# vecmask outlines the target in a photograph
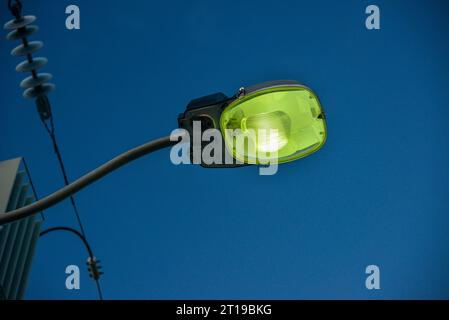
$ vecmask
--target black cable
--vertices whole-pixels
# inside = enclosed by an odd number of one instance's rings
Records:
[[[41,237],[51,232],[58,231],[66,231],[76,235],[80,239],[81,239],[88,253],[89,256],[93,261],[95,258],[88,242],[84,236],[81,233],[74,229],[69,227],[59,226],[61,227],[55,227],[49,228],[45,230],[40,233],[39,237]],[[99,281],[99,279],[93,279],[95,280],[98,293],[100,301],[101,300],[103,300],[103,295]]]
[[[57,227],[52,227],[45,230],[40,233],[39,237],[41,237],[47,234],[48,233],[55,231],[67,231],[72,233],[78,236],[82,241],[85,247],[88,252],[89,256],[93,258],[94,257],[93,253],[89,244],[85,238],[80,232],[75,229],[68,227],[61,226]]]
[[[22,7],[21,1],[17,0],[14,0],[14,2],[16,3],[12,4],[12,0],[8,0],[8,7],[11,13],[16,19],[20,19],[21,15]]]
[[[44,100],[46,108],[45,107],[45,112],[39,112],[40,119],[44,126],[52,142],[54,152],[56,154],[61,171],[64,180],[65,186],[69,185],[69,181],[63,160],[59,148],[56,138],[53,116],[50,103],[46,96]],[[82,236],[87,245],[88,242],[87,237],[84,228],[74,197],[70,195],[70,202],[75,214],[80,230]],[[99,279],[94,279],[96,283],[97,289],[99,292],[100,299],[102,299],[102,292],[100,283]]]
[[[49,135],[52,142],[54,151],[57,157],[60,168],[63,176],[64,182],[66,186],[69,184],[69,180],[66,171],[64,163],[57,143],[54,124],[53,116],[50,110],[50,115],[49,119],[45,119],[41,115],[40,118],[45,128]],[[74,211],[81,232],[83,236],[87,238],[84,229],[74,197],[70,195],[70,201]],[[49,127],[47,121],[51,122]]]
[[[66,186],[47,196],[31,204],[6,213],[7,214],[0,215],[0,225],[21,219],[29,216],[46,209],[56,204],[96,181],[115,170],[132,161],[152,152],[171,146],[177,143],[177,141],[171,141],[169,135],[146,143],[142,145],[127,151],[114,158]]]
[[[96,284],[97,289],[100,301],[101,300],[103,300],[103,296],[102,291],[99,280],[98,279],[94,279],[94,280]]]

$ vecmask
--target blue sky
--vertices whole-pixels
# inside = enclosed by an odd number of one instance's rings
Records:
[[[106,299],[276,298],[300,299],[449,298],[449,78],[448,5],[446,1],[374,1],[381,9],[381,31],[367,31],[365,25],[367,1],[173,1],[156,3],[148,1],[24,1],[25,13],[37,15],[40,30],[33,39],[44,41],[45,47],[39,52],[50,60],[44,71],[53,73],[57,90],[50,95],[61,149],[71,180],[78,177],[128,148],[167,134],[178,125],[176,119],[190,99],[220,91],[230,95],[241,86],[276,79],[295,79],[311,87],[319,96],[328,116],[328,140],[323,149],[307,158],[280,166],[276,176],[259,176],[257,166],[225,170],[204,169],[198,166],[173,166],[167,149],[139,160],[80,192],[76,198],[91,246],[104,266],[103,289]],[[63,182],[48,138],[38,119],[33,102],[22,99],[19,83],[24,77],[13,70],[20,59],[8,55],[16,44],[0,39],[0,120],[0,159],[25,156],[40,196],[56,190]],[[80,242],[70,234],[52,234],[39,240],[26,297],[32,299],[96,299],[96,292],[84,266],[87,256]],[[68,201],[46,211],[46,227],[61,225],[77,226]],[[65,290],[65,266],[79,264],[82,274],[80,291]],[[381,271],[381,290],[369,291],[364,287],[366,265],[377,264]],[[76,3],[81,9],[81,30],[65,30],[65,7]],[[1,21],[9,20],[5,6],[0,11]]]

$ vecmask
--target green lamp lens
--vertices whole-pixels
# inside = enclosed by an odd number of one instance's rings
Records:
[[[321,106],[317,97],[311,90],[303,86],[283,86],[264,89],[256,91],[236,100],[226,107],[221,116],[220,123],[226,146],[234,158],[244,163],[257,164],[275,160],[279,163],[292,161],[310,154],[316,151],[324,144],[326,137],[326,126]]]

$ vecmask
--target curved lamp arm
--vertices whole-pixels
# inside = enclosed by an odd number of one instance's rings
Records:
[[[47,196],[31,204],[12,211],[10,211],[0,215],[0,225],[4,224],[24,218],[46,209],[58,203],[106,175],[128,163],[145,155],[163,148],[168,147],[177,143],[177,141],[171,141],[169,135],[146,143],[123,153],[90,172],[66,186]]]

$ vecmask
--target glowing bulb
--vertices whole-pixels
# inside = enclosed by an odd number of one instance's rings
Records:
[[[263,130],[259,130],[257,138],[258,138],[257,149],[263,152],[276,152],[284,147],[288,143],[288,139],[283,135],[278,133],[280,132],[276,129],[269,129],[268,134]]]
[[[256,147],[257,151],[266,152],[275,152],[281,149],[288,144],[288,137],[290,134],[291,121],[289,117],[285,112],[279,111],[273,111],[275,112],[262,113],[251,116],[247,118],[243,118],[241,122],[241,127],[244,133],[249,130],[253,130],[254,135],[251,136]]]

